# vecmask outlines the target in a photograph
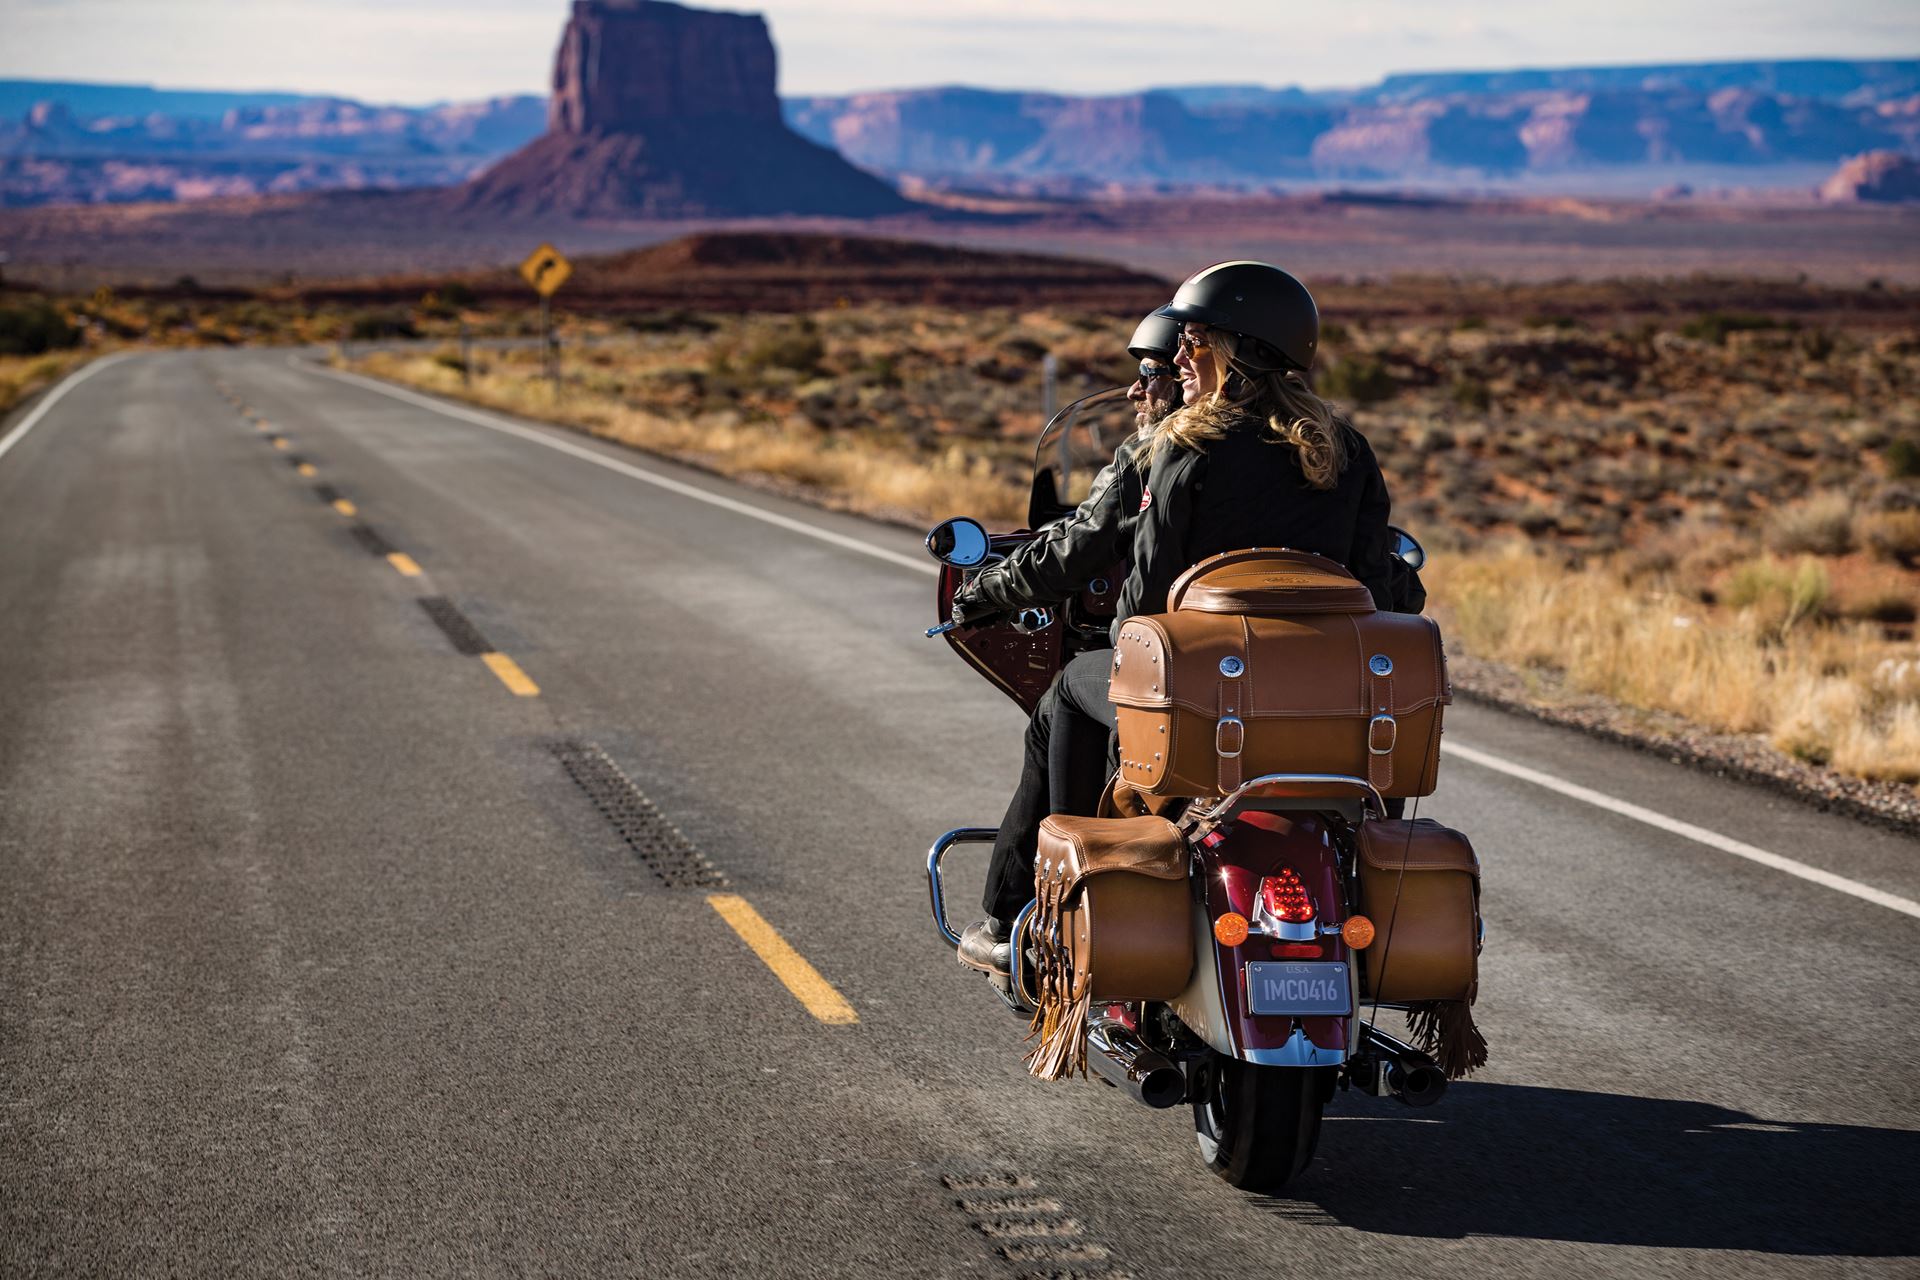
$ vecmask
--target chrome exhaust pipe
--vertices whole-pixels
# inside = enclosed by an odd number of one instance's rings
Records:
[[[1186,1077],[1166,1056],[1148,1048],[1128,1029],[1116,1023],[1096,1023],[1090,1028],[1088,1038],[1088,1063],[1094,1073],[1149,1107],[1163,1110],[1177,1105],[1186,1099]]]
[[[1391,1095],[1408,1107],[1427,1107],[1439,1102],[1448,1088],[1448,1078],[1430,1056],[1368,1024],[1363,1027],[1363,1038],[1380,1060],[1378,1093]]]
[[[1398,1100],[1410,1107],[1426,1107],[1437,1103],[1446,1091],[1449,1082],[1439,1067],[1430,1060],[1421,1062],[1389,1059],[1384,1065],[1387,1087]]]

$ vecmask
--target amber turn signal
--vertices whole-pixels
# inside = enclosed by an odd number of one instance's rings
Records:
[[[1218,917],[1214,923],[1213,929],[1216,940],[1223,946],[1236,947],[1242,944],[1249,935],[1249,922],[1245,916],[1233,912],[1229,912]]]
[[[1355,950],[1365,949],[1375,940],[1376,932],[1373,922],[1365,916],[1356,915],[1348,919],[1341,927],[1341,937],[1348,947]]]

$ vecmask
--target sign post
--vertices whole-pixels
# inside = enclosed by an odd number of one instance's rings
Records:
[[[560,383],[558,345],[552,329],[550,299],[572,274],[571,263],[549,243],[543,243],[520,264],[519,273],[540,296],[540,322],[544,369],[558,399]]]

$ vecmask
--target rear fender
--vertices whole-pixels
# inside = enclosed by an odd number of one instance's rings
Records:
[[[1340,878],[1339,853],[1325,819],[1316,814],[1251,812],[1240,815],[1224,838],[1199,854],[1203,871],[1196,881],[1196,961],[1190,986],[1170,1003],[1178,1018],[1219,1053],[1260,1064],[1309,1067],[1339,1065],[1352,1053],[1352,1017],[1284,1017],[1249,1013],[1244,972],[1247,962],[1279,959],[1272,953],[1279,940],[1256,935],[1231,948],[1216,942],[1212,922],[1229,911],[1251,919],[1261,879],[1290,866],[1303,880],[1317,908],[1316,923],[1341,923],[1347,914]],[[1347,962],[1352,1008],[1358,1009],[1358,980],[1350,951],[1337,933],[1320,937],[1321,959]]]

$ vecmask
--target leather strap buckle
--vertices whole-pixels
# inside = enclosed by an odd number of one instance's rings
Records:
[[[1390,714],[1378,714],[1369,721],[1368,732],[1368,750],[1372,756],[1383,756],[1391,754],[1397,742],[1397,722]],[[1383,723],[1388,729],[1385,746],[1379,745],[1379,728]]]
[[[1225,715],[1219,719],[1216,729],[1216,754],[1221,760],[1234,759],[1240,756],[1244,747],[1245,732],[1243,723],[1237,716]],[[1230,750],[1227,744],[1227,736],[1230,725],[1232,730],[1232,745]]]

